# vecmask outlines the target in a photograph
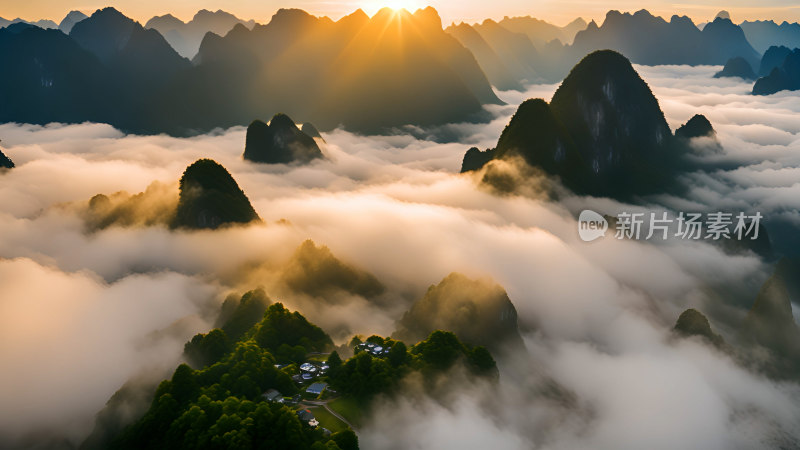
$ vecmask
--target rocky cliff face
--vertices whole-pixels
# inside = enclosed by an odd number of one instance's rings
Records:
[[[299,129],[291,118],[283,114],[276,114],[268,124],[257,119],[251,123],[247,130],[245,151],[243,157],[249,161],[274,164],[279,163],[290,163],[295,162],[306,163],[314,159],[323,157],[322,153],[313,138]]]
[[[753,88],[753,94],[758,95],[768,95],[776,93],[783,90],[800,90],[800,47],[787,54],[780,67],[773,68],[769,75],[758,79]]]
[[[679,152],[656,98],[625,57],[613,51],[604,50],[591,53],[575,66],[557,90],[549,105],[542,99],[528,100],[522,104],[500,137],[496,148],[488,159],[497,159],[520,155],[529,165],[540,168],[550,175],[558,176],[567,187],[579,193],[620,197],[656,192],[671,183],[672,171]],[[473,169],[490,154],[471,151],[461,171]]]

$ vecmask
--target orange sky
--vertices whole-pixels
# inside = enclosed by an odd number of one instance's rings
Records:
[[[721,9],[729,10],[734,21],[761,19],[800,21],[800,5],[794,0],[738,1],[701,0],[695,3],[675,3],[654,0],[646,1],[621,0],[616,1],[572,0],[496,0],[488,1],[428,0],[303,0],[299,1],[277,0],[25,0],[0,0],[0,17],[8,19],[19,17],[28,20],[46,18],[59,22],[68,11],[75,9],[89,13],[103,6],[113,6],[129,16],[143,22],[155,15],[170,13],[184,20],[189,20],[198,9],[223,9],[243,18],[265,23],[279,7],[302,8],[316,15],[327,15],[335,19],[360,7],[371,14],[384,5],[396,7],[403,6],[412,9],[428,5],[434,6],[440,13],[446,24],[452,21],[464,21],[473,22],[488,18],[500,19],[505,15],[530,15],[562,25],[579,16],[600,21],[608,10],[634,11],[645,7],[655,14],[668,17],[676,13],[690,16],[698,23],[712,18]]]

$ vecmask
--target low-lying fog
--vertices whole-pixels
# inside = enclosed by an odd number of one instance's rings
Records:
[[[127,136],[106,125],[0,125],[3,150],[18,166],[0,177],[0,360],[4,361],[0,388],[0,444],[34,433],[54,433],[79,443],[92,428],[93,416],[126,380],[149,367],[175,367],[186,339],[211,327],[217,307],[227,294],[270,284],[246,273],[249,267],[278,267],[308,237],[348,263],[372,273],[388,287],[389,307],[378,307],[356,297],[349,303],[311,307],[288,298],[274,298],[298,309],[342,342],[347,334],[390,334],[402,311],[428,287],[454,271],[493,278],[505,288],[518,311],[529,354],[502,357],[500,391],[469,384],[457,386],[448,404],[409,397],[384,405],[360,434],[362,448],[615,448],[747,448],[800,440],[800,390],[796,384],[777,383],[738,367],[729,357],[695,341],[670,341],[669,332],[680,312],[692,306],[709,313],[715,332],[735,333],[723,318],[736,316],[746,309],[772,268],[755,256],[729,256],[716,247],[695,241],[635,242],[606,238],[587,244],[578,238],[574,214],[585,207],[614,214],[627,207],[610,200],[567,197],[557,204],[524,196],[495,196],[458,170],[467,147],[491,148],[519,102],[531,96],[549,100],[557,85],[533,86],[528,93],[499,93],[511,105],[492,109],[497,118],[489,124],[449,126],[447,131],[461,136],[459,143],[441,144],[404,135],[368,138],[340,131],[324,134],[326,160],[299,167],[258,165],[241,160],[246,129],[235,128],[193,138]],[[734,208],[785,224],[800,224],[800,95],[786,92],[764,98],[748,95],[752,85],[735,79],[712,79],[719,67],[636,67],[652,88],[673,130],[697,113],[705,114],[715,127],[725,152],[706,159],[742,166],[738,169],[686,175],[692,189],[688,198],[650,198],[648,202],[678,210]],[[116,226],[89,233],[79,210],[94,194],[139,193],[155,182],[157,195],[175,195],[183,168],[202,156],[217,160],[231,172],[265,223],[215,231],[174,231],[162,226]],[[570,401],[558,402],[540,391],[549,378],[569,392]],[[778,242],[794,243],[789,233]]]

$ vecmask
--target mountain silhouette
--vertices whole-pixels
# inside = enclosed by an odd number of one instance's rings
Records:
[[[340,127],[363,134],[389,132],[407,125],[426,126],[487,120],[491,117],[482,105],[501,104],[472,54],[442,29],[440,17],[432,7],[413,13],[383,9],[370,18],[360,10],[335,22],[325,17],[316,17],[300,10],[279,10],[267,25],[255,25],[251,31],[239,22],[223,37],[207,31],[192,64],[177,53],[157,30],[147,29],[110,7],[98,11],[74,25],[68,38],[22,33],[0,48],[0,58],[21,63],[4,66],[3,80],[16,81],[0,88],[9,92],[0,115],[4,120],[34,123],[98,121],[110,124],[126,132],[194,135],[217,128],[249,124],[253,117],[269,117],[277,110],[313,123],[323,132]],[[53,105],[34,107],[44,87],[64,95]],[[34,65],[42,57],[30,48],[41,48],[43,56],[60,62],[52,74]],[[53,45],[64,47],[64,54],[49,51]],[[67,40],[85,53],[68,47]],[[86,52],[94,57],[93,61],[86,60]]]
[[[713,332],[709,322],[705,315],[694,309],[686,309],[679,317],[673,329],[674,332],[684,337],[698,336],[717,346],[724,344],[724,341],[721,336]]]
[[[523,345],[517,323],[517,311],[503,288],[490,280],[483,279],[473,280],[459,273],[451,273],[438,284],[430,287],[422,298],[415,302],[398,323],[398,327],[392,337],[407,342],[418,342],[436,330],[450,330],[466,343],[473,345],[482,345],[496,350],[508,344],[519,346]]]
[[[742,57],[754,66],[758,64],[760,56],[747,41],[743,31],[728,19],[718,18],[704,27],[702,31],[686,16],[672,16],[669,22],[644,10],[631,14],[613,10],[608,12],[602,26],[591,24],[584,30],[577,33],[571,51],[580,55],[599,49],[613,49],[623,54],[635,63],[648,65],[681,64],[697,65],[704,64],[722,65],[731,58]]]
[[[495,153],[495,149],[487,149],[482,151],[476,147],[470,147],[465,154],[462,161],[461,173],[478,170],[494,158]]]
[[[0,59],[5,63],[0,75],[0,122],[13,122],[43,124],[54,122],[64,122],[101,121],[108,109],[105,95],[107,78],[105,69],[96,57],[83,49],[73,40],[58,30],[44,29],[23,23],[16,23],[0,30]]]
[[[278,10],[268,25],[256,25],[252,31],[238,25],[222,39],[207,34],[195,59],[196,71],[217,82],[216,93],[198,106],[198,100],[187,99],[208,82],[201,81],[198,86],[183,90],[186,100],[175,100],[172,104],[188,106],[177,115],[193,121],[197,115],[196,126],[207,127],[208,114],[198,114],[208,110],[235,123],[241,123],[240,116],[259,117],[276,110],[311,121],[322,130],[330,130],[340,125],[354,131],[373,133],[408,124],[429,125],[478,119],[484,114],[480,104],[499,102],[474,58],[452,37],[444,33],[435,9],[421,10],[412,15],[406,11],[381,10],[371,18],[358,11],[337,21],[312,16],[301,10]],[[193,79],[176,83],[176,93],[198,81],[193,73]]]
[[[527,35],[530,40],[537,49],[541,50],[542,46],[554,40],[568,45],[572,43],[576,33],[586,28],[588,24],[584,19],[580,18],[575,19],[567,25],[563,27],[556,26],[545,21],[528,16],[522,17],[505,17],[497,23],[507,30]]]
[[[231,14],[221,10],[213,12],[204,9],[197,12],[191,21],[185,23],[170,14],[154,17],[147,21],[144,28],[157,30],[182,57],[192,58],[198,53],[203,37],[209,32],[219,35],[224,35],[228,32],[237,24],[242,24],[251,30],[255,24],[254,20],[245,21]]]
[[[759,63],[761,55],[753,48],[747,40],[743,30],[738,26],[732,23],[730,19],[719,17],[703,28],[702,32],[705,43],[709,46],[712,56],[711,61],[715,63],[728,60],[735,57],[740,57],[746,60],[751,67],[755,66]]]
[[[667,181],[670,164],[671,133],[657,100],[646,83],[639,77],[628,59],[614,51],[598,51],[587,56],[570,73],[553,96],[551,104],[554,113],[565,126],[585,162],[590,166],[596,187],[592,191],[605,192],[611,195],[623,195],[627,191],[642,193],[657,190]],[[574,180],[572,184],[578,186],[578,180]]]
[[[243,158],[249,161],[272,164],[297,162],[306,163],[316,158],[322,158],[323,156],[317,144],[312,137],[300,130],[291,118],[283,114],[276,114],[268,124],[260,120],[253,121],[248,127],[246,137],[246,144]]]
[[[753,339],[758,343],[783,355],[792,354],[796,355],[800,348],[800,333],[795,322],[788,290],[784,278],[776,274],[766,281],[759,292],[757,297],[746,318],[745,325],[745,332],[748,337]]]
[[[769,47],[776,46],[785,46],[791,48],[795,48],[800,47],[800,24],[796,23],[783,22],[779,25],[771,20],[766,21],[747,21],[743,22],[739,25],[744,32],[747,39],[758,52],[765,52]]]
[[[15,165],[12,160],[5,155],[1,150],[0,152],[0,169],[10,169],[15,167]]]
[[[162,99],[168,87],[167,81],[191,68],[190,62],[176,53],[161,35],[156,30],[148,30],[111,7],[94,12],[90,17],[75,24],[69,36],[82,47],[96,56],[103,65],[98,74],[104,81],[94,88],[102,94],[104,106],[87,102],[88,107],[94,106],[97,110],[97,120],[111,124],[124,130],[137,132],[164,131],[159,125],[164,116]]]
[[[82,12],[73,10],[68,13],[58,26],[58,27],[63,33],[68,34],[70,33],[75,24],[89,17]]]
[[[321,134],[318,130],[311,122],[306,122],[301,125],[300,131],[312,138],[318,138],[324,141],[324,139]]]
[[[586,28],[586,22],[578,18],[563,29],[543,21],[529,17],[505,18],[499,22],[488,19],[479,24],[470,25],[462,23],[448,27],[446,31],[455,37],[473,53],[492,84],[500,89],[509,89],[522,90],[518,86],[526,82],[561,80],[565,74],[565,60],[571,67],[576,61],[567,55],[570,51],[561,42],[570,43],[577,32]]]
[[[120,53],[130,40],[132,35],[137,28],[141,29],[141,26],[137,27],[137,23],[110,6],[92,13],[90,18],[74,25],[69,35],[82,47],[92,53],[105,63],[109,62]]]
[[[526,80],[539,79],[551,82],[560,81],[585,55],[597,50],[611,49],[621,53],[635,63],[647,65],[721,65],[733,58],[742,57],[753,67],[759,64],[760,54],[749,44],[742,29],[725,17],[718,17],[700,29],[686,16],[672,16],[668,21],[643,9],[632,14],[609,10],[602,24],[577,20],[566,27],[560,28],[529,17],[505,18],[499,22],[488,21],[470,26],[462,24],[450,26],[447,30],[474,53],[484,71],[495,86],[516,89],[513,82],[522,83]],[[479,34],[482,39],[477,39],[469,28]],[[524,43],[517,36],[521,34],[527,37]],[[505,32],[497,31],[495,25]],[[491,35],[487,30],[496,30]]]
[[[214,229],[227,224],[243,224],[260,220],[245,194],[227,170],[215,161],[208,159],[201,159],[187,167],[180,180],[180,187],[179,200],[174,225],[174,227],[196,229]]]
[[[542,67],[538,52],[532,42],[524,33],[512,32],[490,19],[488,19],[479,24],[471,26],[492,48],[498,56],[503,64],[510,72],[515,79],[520,81],[524,84],[540,81],[542,78],[535,67]]]
[[[5,19],[0,16],[0,28],[4,28],[14,24],[26,24],[35,26],[40,28],[47,29],[57,29],[58,25],[54,22],[50,20],[28,21],[18,18],[11,20]]]
[[[716,135],[716,132],[708,119],[703,115],[697,114],[675,131],[675,136],[681,138],[688,139],[707,136],[712,137]]]
[[[510,156],[520,156],[531,166],[540,168],[550,175],[558,176],[566,186],[577,192],[623,198],[639,194],[658,192],[669,185],[679,154],[672,135],[656,98],[625,57],[614,51],[605,50],[593,52],[576,65],[557,90],[549,105],[542,99],[528,100],[521,105],[501,135],[495,150],[491,152],[491,159],[506,159]],[[479,153],[476,148],[465,161],[471,167],[462,167],[462,172],[472,168],[490,155]]]
[[[796,48],[786,56],[780,67],[773,68],[769,75],[758,79],[755,84],[752,92],[756,95],[768,95],[776,93],[783,90],[800,90],[800,48]]]
[[[529,165],[543,168],[547,173],[556,174],[584,174],[588,172],[585,161],[577,148],[569,131],[547,103],[541,99],[531,99],[522,103],[500,136],[494,155],[495,158],[506,158],[512,156],[521,156]],[[569,183],[577,189],[584,184],[580,180],[569,178]]]
[[[788,55],[789,55],[793,52],[790,48],[783,46],[771,46],[764,54],[760,63],[758,75],[762,77],[768,76],[773,70],[773,69],[782,67],[783,63]]]
[[[757,77],[750,64],[742,57],[736,57],[728,60],[722,70],[718,72],[714,75],[714,78],[733,77],[737,77],[746,80],[755,80]]]
[[[482,67],[490,83],[494,86],[501,90],[516,90],[521,91],[523,88],[521,80],[525,75],[513,72],[505,66],[505,62],[498,53],[475,28],[465,23],[457,24],[452,25],[446,29],[446,32],[455,37],[461,44],[472,52],[480,66]],[[512,61],[515,67],[517,64],[517,59],[515,54]]]
[[[675,136],[678,143],[688,150],[698,155],[718,154],[724,150],[711,123],[703,114],[696,114],[675,131]],[[724,244],[731,244],[730,253],[737,253],[744,250],[733,248],[741,245],[745,241],[733,240],[728,240]],[[755,243],[748,240],[745,242],[743,247],[748,247]],[[759,236],[760,241],[763,236]]]

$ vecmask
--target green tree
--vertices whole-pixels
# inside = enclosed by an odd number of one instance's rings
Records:
[[[206,334],[197,334],[188,342],[184,345],[184,353],[189,360],[197,367],[201,368],[212,364],[218,361],[231,350],[231,344],[225,332],[220,329],[214,329]]]
[[[170,391],[177,402],[182,405],[187,403],[192,400],[198,394],[199,390],[198,384],[193,369],[185,364],[180,364],[174,373],[172,378]]]
[[[329,336],[320,328],[308,322],[303,316],[296,312],[291,312],[280,303],[275,303],[268,308],[255,334],[256,343],[269,350],[276,351],[283,343],[291,346],[306,344],[304,346],[308,351],[324,351],[334,346]]]
[[[327,363],[329,367],[328,374],[330,378],[336,378],[340,372],[343,363],[337,351],[333,351],[327,359]]]
[[[395,367],[398,367],[407,362],[408,357],[406,345],[402,342],[398,341],[397,340],[391,348],[388,354],[388,359],[391,365]]]
[[[359,450],[358,438],[356,434],[351,429],[346,429],[333,434],[331,437],[341,450]]]
[[[446,369],[452,366],[458,358],[464,355],[465,349],[454,333],[437,330],[432,333],[426,340],[422,341],[413,347],[412,351],[420,355],[424,363],[437,369]]]
[[[484,346],[476,346],[469,352],[468,359],[471,365],[476,372],[480,374],[497,374],[497,367],[496,362],[489,351]]]

